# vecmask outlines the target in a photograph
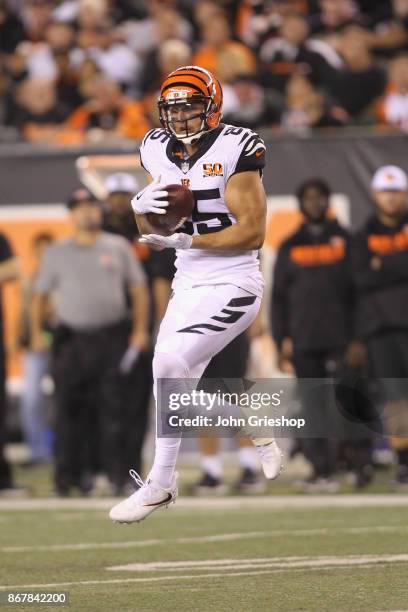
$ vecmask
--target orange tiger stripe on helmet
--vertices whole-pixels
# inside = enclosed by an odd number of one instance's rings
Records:
[[[183,77],[179,76],[172,77],[167,79],[163,85],[161,93],[162,96],[165,97],[167,92],[174,89],[188,90],[188,96],[197,95],[205,96],[206,97],[210,95],[206,87],[199,81],[192,76],[188,75],[188,79],[184,79]]]
[[[191,85],[199,89],[203,95],[210,96],[214,93],[212,90],[212,84],[216,83],[220,89],[219,83],[213,75],[207,71],[198,67],[192,66],[180,68],[170,73],[163,83],[161,93],[163,93],[171,86],[182,86]]]

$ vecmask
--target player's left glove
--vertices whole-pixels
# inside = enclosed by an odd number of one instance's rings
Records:
[[[140,238],[139,242],[150,245],[157,248],[162,249],[169,248],[180,249],[185,250],[190,248],[192,243],[192,236],[188,234],[182,233],[175,233],[169,236],[163,236],[155,234],[145,234]]]

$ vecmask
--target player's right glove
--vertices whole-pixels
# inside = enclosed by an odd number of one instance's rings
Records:
[[[140,243],[147,244],[155,247],[159,250],[167,248],[171,248],[183,250],[191,248],[193,237],[188,234],[179,232],[181,233],[175,233],[169,236],[164,236],[156,234],[143,234],[139,240]]]
[[[169,202],[165,200],[160,200],[160,198],[168,198],[168,192],[163,189],[164,186],[160,183],[161,175],[132,198],[131,204],[134,212],[140,215],[148,213],[165,214],[166,212],[165,208],[168,206]]]

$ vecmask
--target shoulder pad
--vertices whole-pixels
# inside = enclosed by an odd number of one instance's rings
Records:
[[[168,140],[170,139],[170,135],[162,128],[156,128],[147,132],[140,146],[139,153],[141,165],[145,170],[151,174],[151,165],[157,158],[157,148],[167,144]]]
[[[248,129],[244,129],[238,144],[238,156],[235,168],[235,173],[253,170],[258,170],[261,172],[264,167],[266,162],[265,159],[266,147],[262,138],[256,133]]]

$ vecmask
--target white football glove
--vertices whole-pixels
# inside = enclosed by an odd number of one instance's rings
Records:
[[[161,201],[158,199],[163,197],[168,198],[168,192],[164,190],[164,185],[160,184],[161,176],[159,176],[146,187],[137,194],[134,197],[131,201],[132,208],[135,213],[140,215],[148,213],[165,214],[169,202],[165,200]]]
[[[147,234],[143,235],[139,240],[139,242],[150,245],[157,248],[161,250],[167,248],[171,248],[184,250],[190,248],[192,243],[192,236],[188,234],[182,233],[175,233],[169,236],[163,236],[155,234]]]

